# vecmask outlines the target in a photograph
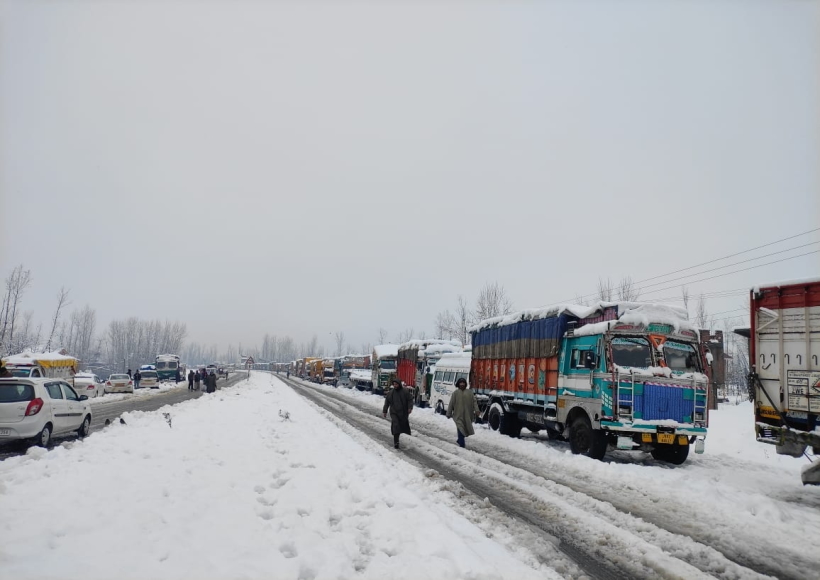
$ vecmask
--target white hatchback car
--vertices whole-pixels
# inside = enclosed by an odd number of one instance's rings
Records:
[[[132,379],[127,374],[121,373],[123,374],[111,374],[106,382],[104,389],[106,393],[118,393],[123,392],[134,394],[134,387]]]
[[[80,395],[65,381],[60,379],[40,378],[29,379],[21,378],[2,378],[0,382],[0,443],[23,440],[31,440],[37,445],[46,447],[54,436],[61,436],[76,432],[81,438],[89,434],[91,421],[91,408],[85,395]]]

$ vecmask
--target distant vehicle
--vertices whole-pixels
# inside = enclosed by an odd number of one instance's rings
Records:
[[[179,356],[174,354],[162,354],[156,356],[155,367],[160,381],[175,381],[178,370],[181,378],[185,371],[184,367],[181,366]]]
[[[416,405],[423,407],[429,405],[433,376],[432,372],[437,361],[443,354],[463,351],[461,342],[453,340],[425,339],[413,339],[399,346],[397,356],[397,374],[399,379],[409,388],[413,391]]]
[[[73,376],[72,387],[80,394],[84,394],[91,398],[102,397],[105,393],[105,383],[99,377],[92,373],[79,373]]]
[[[91,409],[86,395],[79,395],[66,381],[47,378],[0,378],[0,443],[13,441],[28,440],[34,444],[46,447],[54,436],[62,436],[75,432],[82,437],[89,433],[91,418]]]
[[[374,346],[372,359],[371,384],[372,391],[377,394],[384,394],[389,387],[391,379],[396,376],[398,350],[399,346],[394,344],[388,344]]]
[[[370,370],[362,369],[351,369],[349,372],[349,382],[347,387],[352,388],[362,391],[373,391],[372,375]]]
[[[802,457],[809,445],[815,454],[820,453],[820,363],[820,341],[816,338],[820,333],[820,279],[806,280],[760,285],[752,289],[750,295],[750,328],[734,331],[749,339],[749,391],[754,404],[756,441],[775,445],[777,454]],[[803,484],[820,485],[820,463],[816,462],[812,466],[801,473]]]
[[[39,353],[26,352],[2,358],[2,362],[13,376],[21,378],[35,378],[42,377],[70,379],[79,369],[79,360],[63,353],[66,351]]]
[[[105,384],[105,393],[120,393],[124,392],[134,394],[134,385],[132,379],[127,374],[122,373],[122,374],[111,374]]]
[[[469,388],[469,377],[471,362],[471,353],[452,353],[442,355],[435,367],[429,403],[434,408],[436,413],[445,414],[452,394],[456,388],[455,384],[461,377],[466,380]]]
[[[140,374],[141,374],[140,387],[151,388],[159,388],[160,379],[157,371],[149,370],[142,371],[141,369]]]

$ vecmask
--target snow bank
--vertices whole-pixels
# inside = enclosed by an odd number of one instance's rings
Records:
[[[325,419],[322,414],[275,378],[254,372],[251,380],[208,396],[149,413],[136,412],[125,415],[126,426],[115,423],[105,430],[48,452],[39,448],[26,456],[10,458],[0,463],[0,563],[4,577],[17,580],[50,578],[117,579],[214,578],[380,578],[503,578],[530,579],[559,577],[545,568],[535,570],[446,504],[459,501],[442,483],[401,459],[400,453],[373,443],[359,442]],[[385,439],[389,439],[389,424],[385,421]],[[171,426],[162,415],[170,412]]]

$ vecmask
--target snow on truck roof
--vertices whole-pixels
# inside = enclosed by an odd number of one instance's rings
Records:
[[[9,356],[2,359],[5,364],[14,365],[29,365],[40,364],[47,367],[52,366],[71,366],[79,361],[74,356],[64,355],[57,351],[45,353],[34,353],[29,350],[19,354]]]
[[[449,353],[443,354],[436,364],[436,369],[470,369],[472,356],[472,353],[468,352],[460,352],[458,353]]]
[[[778,288],[786,286],[800,285],[805,284],[811,284],[820,282],[820,278],[816,277],[811,278],[786,280],[765,284],[757,284],[752,289],[753,292],[758,293],[761,289],[774,288]]]
[[[606,302],[602,301],[591,305],[582,305],[568,304],[546,308],[528,309],[512,313],[508,315],[487,319],[470,328],[469,332],[474,333],[487,328],[511,325],[520,322],[555,317],[565,314],[581,319],[588,318],[598,314],[602,314],[606,308],[617,307],[619,321],[628,324],[641,324],[645,326],[651,323],[668,324],[674,327],[677,332],[682,329],[695,330],[695,326],[688,321],[688,312],[682,308],[659,303],[621,302]]]
[[[392,357],[394,358],[398,356],[398,352],[399,346],[395,344],[386,344],[384,345],[377,345],[373,347],[373,352],[376,358],[380,359],[383,358]]]

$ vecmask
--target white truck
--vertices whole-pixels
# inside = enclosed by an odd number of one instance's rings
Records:
[[[14,377],[25,378],[36,378],[40,377],[70,379],[79,371],[79,359],[69,355],[63,350],[49,353],[35,353],[28,351],[19,354],[6,357],[2,359],[3,364]]]
[[[750,329],[736,329],[738,334],[749,338],[749,392],[754,404],[756,437],[758,441],[775,445],[778,454],[802,457],[809,446],[817,456],[820,452],[820,341],[820,278],[759,285],[751,290],[750,303]],[[816,461],[803,470],[802,479],[804,484],[820,485],[820,461]]]

